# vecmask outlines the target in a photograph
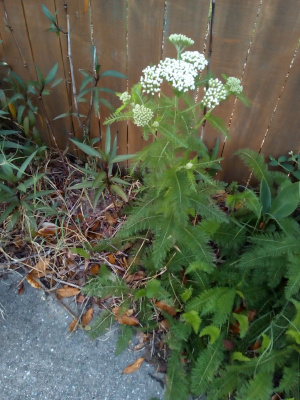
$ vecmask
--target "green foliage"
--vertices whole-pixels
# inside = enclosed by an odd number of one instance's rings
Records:
[[[279,156],[277,160],[272,156],[269,156],[270,160],[269,165],[272,166],[280,167],[285,173],[290,174],[297,180],[299,181],[300,179],[300,164],[299,162],[300,158],[300,154],[295,154],[294,155],[292,151],[290,153],[289,151],[289,156]]]
[[[90,168],[79,168],[85,173],[85,177],[80,184],[78,183],[69,187],[70,190],[77,189],[94,189],[95,193],[93,203],[95,209],[100,197],[106,189],[113,200],[112,193],[116,194],[126,202],[128,201],[127,196],[120,186],[129,185],[126,181],[113,174],[113,168],[116,163],[128,160],[134,156],[132,155],[116,155],[117,151],[117,134],[115,137],[111,146],[111,138],[110,127],[108,126],[106,131],[105,148],[104,150],[100,149],[97,150],[93,147],[79,141],[71,139],[73,143],[90,157],[95,157],[100,164],[102,171],[97,172]]]
[[[44,177],[45,173],[35,173],[31,174],[29,167],[37,153],[37,150],[27,157],[17,157],[14,155],[6,155],[2,149],[0,149],[0,202],[5,204],[5,208],[0,218],[0,224],[7,220],[6,229],[9,232],[21,218],[22,215],[25,214],[29,223],[29,230],[36,229],[35,221],[33,217],[36,211],[53,214],[53,209],[43,203],[43,197],[53,193],[53,190],[39,190],[38,185],[39,181]]]
[[[286,174],[270,171],[264,160],[264,156],[247,149],[238,152],[259,182],[258,189],[239,188],[233,183],[226,198],[227,212],[215,203],[214,195],[226,186],[214,178],[211,171],[216,171],[219,163],[216,148],[211,154],[199,138],[199,129],[205,119],[226,135],[220,120],[211,116],[212,109],[205,110],[210,103],[194,103],[194,97],[173,86],[174,97],[166,97],[161,91],[159,96],[143,92],[142,82],[132,88],[131,92],[119,95],[124,104],[107,120],[108,124],[125,116],[133,119],[142,129],[144,137],[153,136],[153,141],[135,156],[133,169],[138,168],[143,180],[143,185],[135,200],[127,209],[127,218],[116,236],[116,240],[132,242],[134,237],[139,237],[138,265],[146,274],[146,281],[137,282],[134,288],[117,277],[119,288],[123,285],[122,296],[138,301],[140,323],[145,330],[152,330],[154,324],[166,318],[170,327],[165,339],[171,352],[169,360],[165,399],[187,400],[189,394],[199,395],[206,394],[208,399],[219,400],[226,398],[269,400],[279,387],[286,398],[299,399],[298,385],[292,382],[292,370],[299,361],[300,284],[299,251],[300,228],[293,215],[299,205],[299,182],[293,183]],[[121,291],[110,291],[112,277],[89,283],[85,291],[91,295],[121,295]],[[211,79],[198,79],[196,85],[208,84]],[[136,272],[137,265],[132,265],[128,273]],[[237,97],[246,101],[240,89]],[[294,374],[299,382],[299,371],[295,368]],[[229,84],[229,78],[225,77],[225,89]],[[205,112],[199,118],[199,108]],[[178,59],[182,56],[179,50]]]

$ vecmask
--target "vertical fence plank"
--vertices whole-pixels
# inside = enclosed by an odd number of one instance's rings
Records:
[[[23,11],[22,2],[19,0],[2,0],[0,7],[1,12],[0,25],[1,36],[3,41],[3,48],[5,55],[5,59],[14,72],[23,77],[23,79],[34,79],[36,75],[30,47],[30,42],[26,30],[26,23]],[[5,10],[7,14],[8,19],[6,19]]]
[[[271,118],[287,72],[300,36],[300,3],[292,0],[287,0],[283,2],[279,0],[264,0],[255,33],[253,44],[246,67],[243,83],[245,92],[251,102],[251,108],[246,108],[239,101],[236,106],[231,127],[231,141],[225,143],[224,154],[226,161],[223,168],[223,179],[230,181],[231,180],[247,181],[249,173],[237,156],[233,156],[234,152],[242,148],[246,147],[259,151],[263,139]]]
[[[82,82],[85,77],[80,71],[81,70],[92,72],[93,68],[92,55],[91,28],[89,12],[89,8],[85,6],[86,2],[80,1],[80,2],[68,1],[64,1],[64,5],[60,3],[58,9],[58,23],[64,26],[64,31],[67,31],[67,20],[69,17],[70,33],[69,41],[71,52],[71,59],[74,77],[74,82],[72,78],[67,36],[64,38],[64,42],[62,46],[63,52],[63,59],[66,73],[69,82],[69,103],[71,103],[73,113],[77,114],[75,103],[75,96],[79,113],[82,117],[75,115],[72,118],[72,124],[74,128],[74,136],[82,139],[84,127],[86,126],[90,108],[90,92],[83,97],[88,101],[86,102],[77,101],[77,97],[80,92],[80,87]],[[89,137],[99,137],[99,126],[97,118],[91,118]],[[92,85],[88,85],[84,88],[86,89]]]
[[[27,1],[24,9],[26,21],[26,28],[28,32],[30,40],[30,44],[32,49],[34,62],[40,69],[45,77],[55,63],[58,62],[58,68],[57,77],[62,77],[64,76],[60,45],[58,40],[54,33],[46,31],[48,30],[51,22],[46,18],[42,10],[42,3]],[[68,101],[65,86],[61,83],[51,90],[51,94],[44,97],[44,102],[48,118],[56,138],[56,141],[59,147],[64,148],[67,141],[68,130],[65,122],[61,120],[53,121],[54,118],[68,110]],[[43,4],[47,7],[52,14],[55,14],[55,4],[53,0],[43,0]]]
[[[147,66],[151,64],[157,64],[161,56],[161,51],[163,30],[164,0],[150,0],[146,1],[134,0],[128,0],[128,79],[129,89],[140,80],[142,74],[142,70]],[[139,150],[144,146],[145,142],[142,137],[141,129],[136,127],[129,121],[128,128],[128,153],[134,153]]]
[[[196,51],[203,52],[204,42],[208,25],[208,17],[210,4],[210,0],[189,0],[188,2],[184,2],[181,0],[170,0],[166,2],[166,14],[165,21],[164,42],[163,57],[176,57],[176,51],[174,46],[168,41],[168,37],[172,34],[176,33],[179,34],[183,34],[195,41],[195,44],[187,49],[189,51]]]
[[[127,61],[126,38],[127,31],[126,28],[126,2],[117,0],[105,1],[107,0],[99,0],[96,2],[92,2],[93,29],[95,44],[97,48],[97,52],[101,66],[101,72],[109,70],[115,70],[127,76]],[[112,136],[118,133],[118,152],[121,154],[127,154],[127,121],[115,122],[111,127]],[[127,88],[127,80],[122,78],[103,77],[100,82],[100,86],[106,88],[119,92],[124,92]],[[100,113],[101,117],[101,136],[105,137],[106,128],[103,124],[105,120],[111,113],[109,109],[103,105],[101,105]],[[119,107],[121,103],[117,96],[113,94],[102,92],[102,97],[109,101],[115,109]]]
[[[195,41],[195,44],[187,48],[187,51],[196,51],[203,52],[205,45],[205,40],[208,27],[208,23],[210,4],[210,0],[189,0],[189,2],[183,2],[180,0],[172,0],[166,2],[166,9],[165,22],[164,37],[163,58],[169,57],[172,58],[176,57],[176,51],[174,45],[169,42],[168,37],[172,34],[176,33],[179,34],[183,34]],[[172,95],[172,90],[170,86],[166,84],[163,84],[163,92],[167,95]]]
[[[244,66],[257,14],[259,8],[260,0],[248,0],[244,1],[236,0],[216,0],[213,22],[211,65],[211,70],[215,78],[223,79],[221,73],[241,79]],[[220,139],[219,155],[221,155],[223,144],[225,138],[207,123],[205,127],[204,141],[209,149],[213,148],[217,138]],[[213,115],[219,117],[228,125],[233,110],[234,100],[232,96],[226,102],[222,103],[213,111]]]
[[[270,126],[269,130],[262,148],[263,153],[277,157],[281,155],[288,155],[288,151],[293,151],[295,155],[300,149],[300,119],[299,115],[300,93],[300,54],[299,50],[291,70],[285,87],[281,97],[275,114]]]

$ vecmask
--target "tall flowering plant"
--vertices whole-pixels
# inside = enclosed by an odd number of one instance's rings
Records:
[[[169,361],[165,400],[186,400],[191,389],[196,395],[205,392],[209,381],[222,359],[222,344],[232,312],[233,304],[239,293],[235,287],[218,285],[216,254],[213,247],[213,235],[219,230],[223,232],[229,224],[227,215],[215,204],[214,195],[218,189],[223,189],[225,185],[215,180],[214,173],[221,161],[208,151],[201,138],[201,126],[206,120],[226,135],[225,125],[211,113],[232,94],[246,102],[240,81],[236,78],[223,76],[224,82],[203,73],[208,63],[202,53],[184,50],[195,42],[183,35],[175,34],[168,37],[177,50],[177,59],[167,58],[155,65],[146,67],[139,82],[130,91],[118,95],[123,104],[106,121],[107,125],[119,120],[131,120],[140,127],[145,140],[152,136],[152,140],[136,155],[135,160],[142,177],[141,191],[126,211],[127,218],[116,236],[116,241],[136,242],[139,253],[135,254],[126,275],[138,274],[141,268],[146,277],[138,286],[130,287],[129,302],[138,302],[139,306],[127,303],[129,308],[139,309],[139,323],[147,329],[152,330],[165,318],[169,327],[166,338],[171,354]],[[204,371],[198,371],[210,360],[210,351],[216,351],[219,364]],[[207,296],[203,301],[206,311],[201,314],[198,304],[199,295]],[[203,385],[198,386],[199,376],[203,378]],[[186,365],[179,360],[186,356]],[[192,371],[191,380],[188,371]]]
[[[148,139],[149,135],[153,135],[154,139],[164,143],[164,151],[161,156],[184,150],[185,154],[191,150],[196,151],[198,157],[208,152],[200,138],[200,128],[206,120],[215,128],[227,136],[227,130],[223,121],[212,114],[213,110],[232,95],[237,97],[247,104],[243,91],[240,80],[234,77],[227,77],[223,74],[224,82],[209,75],[205,75],[204,71],[208,63],[203,54],[196,51],[184,51],[187,47],[194,44],[193,40],[181,34],[174,34],[169,37],[169,41],[175,46],[177,53],[177,58],[166,58],[155,65],[145,67],[139,83],[132,87],[131,92],[118,93],[123,105],[116,112],[107,119],[105,123],[110,124],[117,120],[132,119],[137,126],[141,127],[144,138]],[[196,163],[196,159],[190,163]]]

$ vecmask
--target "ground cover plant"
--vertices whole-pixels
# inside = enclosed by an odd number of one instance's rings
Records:
[[[213,109],[232,95],[247,104],[239,79],[223,76],[223,81],[204,74],[207,62],[202,54],[184,50],[194,42],[183,35],[171,35],[170,39],[177,51],[177,59],[167,59],[145,69],[141,80],[128,92],[118,94],[123,104],[106,120],[108,127],[104,149],[95,149],[92,142],[84,143],[72,140],[88,157],[87,161],[77,160],[60,153],[60,159],[48,155],[49,151],[25,137],[19,147],[6,139],[12,136],[5,127],[2,133],[0,176],[3,213],[1,219],[1,257],[0,270],[22,266],[28,282],[37,289],[41,287],[51,295],[55,292],[60,298],[75,296],[82,309],[79,316],[71,313],[74,319],[69,329],[74,332],[78,326],[87,330],[92,338],[104,332],[116,320],[120,325],[117,353],[126,348],[136,331],[139,342],[134,349],[150,349],[123,373],[132,373],[146,360],[155,360],[157,368],[167,372],[165,399],[184,400],[206,394],[208,399],[300,399],[299,389],[300,317],[299,227],[297,209],[300,199],[300,184],[285,173],[270,170],[262,155],[243,148],[238,153],[257,181],[254,188],[221,182],[215,178],[221,162],[217,144],[211,153],[201,139],[201,128],[205,121],[227,136],[227,129],[223,122],[213,115]],[[114,166],[132,156],[116,156],[117,138],[111,138],[110,125],[116,121],[130,119],[141,128],[144,136],[152,141],[132,159],[131,176],[119,178]],[[25,108],[16,113],[18,127],[24,125],[23,115],[29,116]],[[90,327],[95,305],[103,310]],[[42,151],[45,166],[42,172],[38,156]],[[34,175],[37,189],[27,183]],[[54,82],[55,70],[51,69],[49,83]],[[45,212],[41,204],[51,208],[54,212]],[[29,230],[22,222],[32,220]],[[5,113],[9,111],[9,101],[5,100]],[[33,151],[28,153],[28,146],[36,146]],[[31,199],[36,200],[36,207],[32,208]],[[53,21],[53,30],[59,29]],[[24,290],[21,281],[19,291]]]

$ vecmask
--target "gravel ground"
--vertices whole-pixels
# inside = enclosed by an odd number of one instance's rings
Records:
[[[20,276],[15,272],[0,278],[0,304],[4,309],[4,319],[0,317],[0,400],[133,400],[149,400],[153,397],[159,400],[163,400],[163,387],[148,374],[156,375],[153,367],[144,362],[139,370],[129,375],[122,374],[122,370],[143,355],[128,350],[118,356],[114,356],[117,334],[114,329],[105,336],[93,341],[81,330],[70,334],[68,328],[71,318],[53,299],[42,291],[33,289],[25,282],[25,290],[22,295],[18,295],[16,286]]]

